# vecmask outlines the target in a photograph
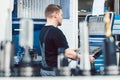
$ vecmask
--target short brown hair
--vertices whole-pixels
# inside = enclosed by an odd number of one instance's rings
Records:
[[[53,12],[61,11],[59,10],[62,9],[62,7],[58,5],[52,4],[51,4],[47,6],[45,10],[45,17],[50,17]]]

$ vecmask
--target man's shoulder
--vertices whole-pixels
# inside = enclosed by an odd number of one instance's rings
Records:
[[[47,27],[49,26],[44,26],[41,30],[42,32],[46,32],[49,28],[49,32],[52,33],[61,33],[62,32],[59,28],[51,26]]]

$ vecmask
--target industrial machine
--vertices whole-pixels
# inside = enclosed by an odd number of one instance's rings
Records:
[[[120,25],[119,4],[116,4],[120,1],[119,0],[115,0],[114,2],[114,6],[115,10],[111,12],[111,5],[108,5],[109,1],[113,1],[111,0],[103,0],[101,1],[105,1],[105,7],[103,11],[109,10],[110,12],[110,16],[109,14],[110,21],[109,23],[105,23],[104,18],[106,14],[98,15],[93,15],[91,14],[93,9],[90,7],[92,4],[95,0],[85,0],[72,0],[0,0],[0,32],[1,32],[0,37],[0,77],[7,76],[5,77],[16,76],[29,77],[40,76],[39,69],[40,71],[41,65],[41,60],[42,60],[40,47],[39,42],[39,37],[40,31],[43,26],[46,22],[46,20],[44,14],[45,7],[49,4],[56,4],[62,6],[63,14],[63,21],[62,26],[58,26],[63,32],[67,38],[68,44],[70,48],[78,48],[78,49],[77,53],[81,55],[81,59],[76,61],[75,61],[68,59],[63,55],[59,55],[58,58],[58,76],[79,76],[108,75],[115,75],[119,76],[120,72],[119,67],[120,69],[120,41],[119,37],[120,33],[120,29],[119,27]],[[95,63],[90,63],[89,54],[94,54],[95,59]],[[104,35],[110,31],[108,30],[112,31],[109,36]],[[115,73],[112,73],[113,70],[115,70]],[[91,5],[87,6],[85,5]],[[109,29],[106,28],[109,27]],[[113,58],[113,60],[110,59]],[[83,4],[81,3],[84,2]],[[111,39],[112,36],[112,41]]]

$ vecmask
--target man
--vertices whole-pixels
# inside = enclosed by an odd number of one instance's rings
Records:
[[[57,27],[57,26],[61,26],[62,22],[62,8],[59,6],[54,4],[50,4],[50,6],[49,4],[45,10],[45,16],[47,21],[45,25],[45,27],[43,27],[40,33],[40,42],[42,49],[41,48],[42,52],[42,67],[40,71],[40,74],[43,76],[55,76],[56,74],[54,70],[55,69],[57,68],[57,58],[59,54],[64,53],[65,56],[69,58],[74,60],[79,59],[80,59],[80,55],[76,53],[76,50],[71,50],[68,45],[66,38],[62,31],[58,28]]]

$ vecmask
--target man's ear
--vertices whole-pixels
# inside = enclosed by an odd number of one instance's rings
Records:
[[[54,14],[56,15],[53,17],[57,18],[58,16],[58,14]]]
[[[54,15],[54,18],[57,18],[57,15]]]
[[[57,18],[57,14],[55,13],[53,13],[52,16],[53,18]]]

